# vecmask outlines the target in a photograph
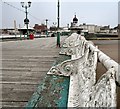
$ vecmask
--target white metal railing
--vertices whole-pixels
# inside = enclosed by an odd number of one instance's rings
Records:
[[[66,39],[61,50],[60,54],[71,55],[71,59],[69,60],[67,60],[57,65],[52,67],[49,71],[48,74],[53,74],[57,75],[70,76],[70,83],[69,92],[68,103],[68,107],[116,107],[116,86],[115,81],[117,81],[120,85],[120,74],[118,70],[118,68],[120,68],[119,64],[117,63],[101,51],[91,42],[86,40],[83,36],[78,35],[78,34],[75,33]],[[101,77],[97,82],[96,79],[97,60],[98,60],[106,67],[108,71],[104,74]]]

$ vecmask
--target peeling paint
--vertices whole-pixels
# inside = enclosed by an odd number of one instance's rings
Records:
[[[25,109],[34,109],[34,107],[67,107],[68,94],[69,86],[69,82],[70,78],[68,77],[61,76],[51,75],[46,75],[46,76],[41,84],[40,83],[36,91],[28,102],[25,107]],[[59,59],[58,57],[57,59],[55,63],[54,63],[55,65],[65,60],[71,58],[68,56],[60,55]]]

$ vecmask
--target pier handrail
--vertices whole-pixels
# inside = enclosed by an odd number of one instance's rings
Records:
[[[98,49],[97,48],[98,54],[98,58],[101,63],[108,69],[112,68],[112,66],[115,70],[116,74],[115,73],[116,79],[116,80],[120,85],[120,74],[119,70],[120,66],[117,62],[112,59],[104,53]],[[96,48],[94,46],[90,44],[90,49],[93,50]]]

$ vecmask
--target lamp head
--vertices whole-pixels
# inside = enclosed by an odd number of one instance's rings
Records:
[[[24,2],[21,2],[22,7],[24,7]]]
[[[28,5],[29,8],[31,6],[31,2],[29,0]]]

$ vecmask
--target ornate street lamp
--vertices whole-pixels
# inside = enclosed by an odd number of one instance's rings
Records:
[[[28,36],[28,28],[29,20],[27,16],[28,14],[27,9],[31,6],[31,2],[29,1],[26,5],[25,2],[21,2],[22,7],[25,8],[26,18],[24,20],[25,25],[26,23],[27,33],[27,38]]]
[[[59,30],[60,22],[60,14],[59,16],[60,10],[60,4],[59,0],[58,1],[58,6],[57,4],[58,10],[58,19],[57,17],[58,21],[57,31],[58,29],[57,34],[57,47],[60,47],[60,34]]]

